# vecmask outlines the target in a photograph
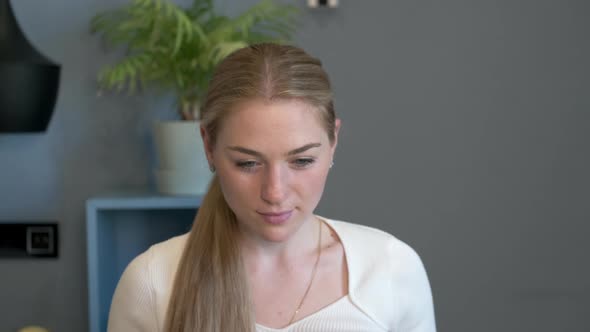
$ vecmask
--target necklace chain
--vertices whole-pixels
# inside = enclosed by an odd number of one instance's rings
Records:
[[[288,324],[289,325],[291,325],[300,311],[305,299],[307,296],[311,288],[311,286],[315,277],[322,250],[321,244],[322,234],[322,223],[323,222],[319,221],[319,227],[318,246],[317,250],[318,250],[317,258],[313,267],[312,274],[309,282],[305,292],[304,293],[299,303]]]

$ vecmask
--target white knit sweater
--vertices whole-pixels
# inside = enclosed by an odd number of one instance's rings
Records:
[[[257,332],[316,332],[347,331],[436,332],[431,291],[427,276],[419,256],[407,245],[391,235],[376,229],[364,226],[322,218],[330,225],[341,239],[347,261],[349,293],[338,301],[282,329],[273,329],[257,324]],[[123,273],[115,292],[111,306],[108,327],[108,332],[143,332],[162,331],[168,302],[176,269],[187,238],[186,234],[155,245],[132,261]]]

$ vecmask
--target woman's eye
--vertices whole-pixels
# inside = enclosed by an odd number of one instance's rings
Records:
[[[298,158],[293,161],[296,167],[301,168],[305,168],[309,166],[315,162],[315,159],[311,158]]]
[[[244,169],[245,170],[250,170],[255,169],[253,168],[257,166],[257,162],[255,161],[241,161],[236,163],[236,165],[240,168]]]

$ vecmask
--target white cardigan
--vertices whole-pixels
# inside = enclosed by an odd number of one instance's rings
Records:
[[[396,332],[436,332],[434,313],[430,285],[422,263],[415,251],[406,244],[389,234],[370,227],[322,218],[330,225],[341,239],[347,261],[348,271],[349,298],[355,306],[384,330]],[[187,238],[185,234],[155,245],[134,259],[125,270],[116,289],[111,306],[108,327],[108,332],[162,331],[176,269]]]

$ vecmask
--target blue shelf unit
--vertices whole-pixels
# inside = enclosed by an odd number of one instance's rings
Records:
[[[138,194],[119,194],[93,198],[89,199],[86,204],[88,281],[89,332],[103,332],[107,330],[108,315],[113,294],[122,273],[131,260],[154,244],[189,231],[202,198],[198,196],[168,196],[146,193]]]

